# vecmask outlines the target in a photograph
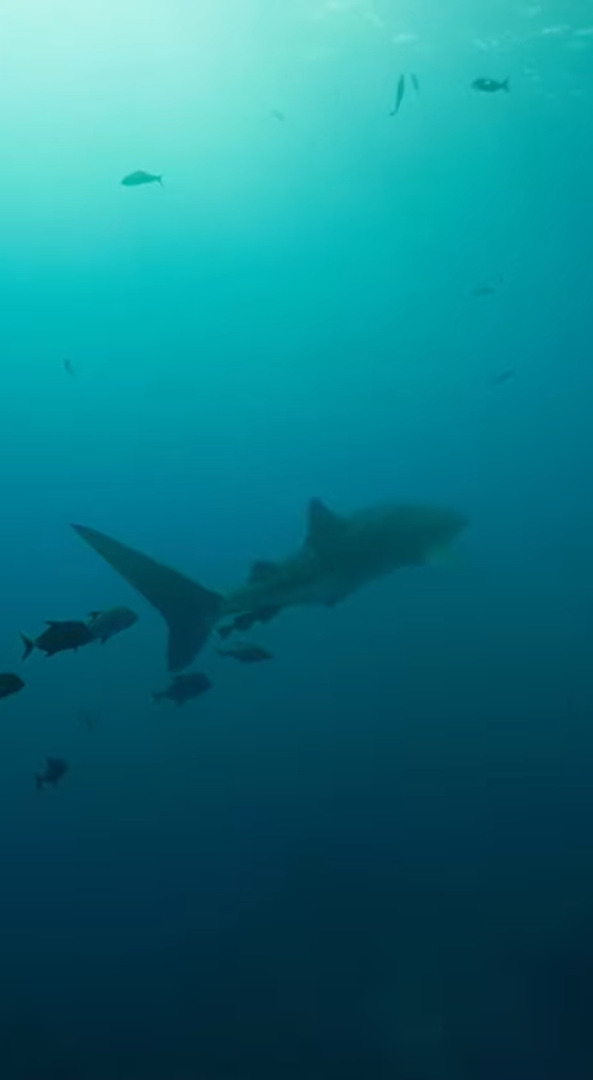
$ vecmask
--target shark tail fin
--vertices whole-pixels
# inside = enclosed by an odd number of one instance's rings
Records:
[[[24,648],[22,659],[25,660],[30,655],[34,648],[34,644],[33,640],[24,634],[20,635]]]
[[[100,555],[161,614],[168,626],[169,636],[167,654],[169,671],[181,670],[189,665],[205,643],[221,613],[224,598],[219,594],[204,588],[182,574],[98,531],[84,526],[72,526],[80,537]]]

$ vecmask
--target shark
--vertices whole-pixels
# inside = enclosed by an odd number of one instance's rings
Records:
[[[96,529],[76,523],[72,526],[76,533],[161,614],[168,628],[167,661],[169,671],[180,671],[190,665],[216,627],[222,628],[226,620],[232,619],[231,627],[247,629],[257,621],[267,622],[285,609],[301,605],[335,607],[361,588],[400,569],[430,564],[447,548],[468,524],[466,516],[448,508],[402,503],[375,506],[345,515],[336,512],[320,499],[312,498],[308,503],[305,537],[297,551],[280,561],[254,561],[246,582],[225,594],[207,588],[178,571]]]

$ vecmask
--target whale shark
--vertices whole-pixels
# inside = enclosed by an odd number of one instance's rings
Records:
[[[347,515],[338,514],[318,498],[312,498],[308,505],[306,535],[296,553],[276,562],[259,560],[252,564],[246,583],[225,594],[207,589],[184,574],[93,528],[76,524],[72,526],[78,535],[161,614],[168,627],[167,663],[170,671],[180,671],[191,663],[215,628],[230,618],[233,625],[247,630],[256,621],[266,622],[287,608],[303,605],[334,607],[361,588],[402,568],[426,565],[439,556],[467,525],[467,517],[456,511],[439,507],[400,503],[372,507]]]

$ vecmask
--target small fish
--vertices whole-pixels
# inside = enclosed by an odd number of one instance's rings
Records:
[[[121,180],[121,185],[129,187],[139,186],[154,183],[158,183],[163,186],[162,174],[154,174],[141,170],[137,170],[137,171],[130,173]]]
[[[273,659],[272,654],[262,647],[250,642],[237,641],[217,649],[219,655],[224,658],[232,658],[244,664],[256,663],[266,661]]]
[[[157,703],[165,699],[173,701],[180,707],[188,701],[200,696],[209,690],[213,684],[206,675],[199,673],[183,674],[174,676],[168,688],[161,692],[153,693],[153,701]]]
[[[74,376],[77,374],[70,359],[64,359],[63,364],[64,369],[69,375]]]
[[[104,644],[112,637],[133,626],[138,620],[138,616],[130,609],[126,607],[116,607],[102,611],[94,611],[89,614],[87,625],[92,637]]]
[[[0,699],[7,697],[22,690],[25,686],[24,682],[18,675],[10,673],[0,674]]]
[[[78,724],[90,732],[95,731],[99,725],[101,717],[99,710],[91,707],[80,709],[77,714]]]
[[[513,377],[515,373],[513,369],[505,369],[497,374],[493,380],[494,385],[499,385],[504,383],[508,381]]]
[[[43,652],[48,656],[52,656],[57,653],[70,650],[76,651],[81,647],[90,643],[95,640],[88,627],[83,621],[46,621],[47,628],[36,639],[20,634],[24,647],[23,659],[26,659],[35,648]]]
[[[497,291],[493,286],[485,284],[475,287],[472,291],[472,295],[476,297],[483,297],[488,296],[493,294]]]
[[[478,78],[473,81],[471,85],[474,90],[482,92],[491,93],[502,91],[510,92],[510,81],[508,77],[501,81],[490,78]]]
[[[389,114],[392,117],[396,116],[403,101],[405,93],[405,76],[403,73],[399,79],[397,87],[396,100],[394,107]]]
[[[412,85],[416,93],[419,94],[420,90],[420,86],[419,81],[416,75],[413,72],[410,77],[411,79]]]
[[[270,116],[280,122],[284,122],[286,118],[284,113],[277,109],[272,109],[270,112]]]
[[[36,791],[41,792],[45,786],[49,785],[56,786],[69,769],[69,765],[64,759],[50,757],[46,759],[46,764],[44,770],[40,773],[35,774]]]
[[[272,620],[279,612],[279,607],[264,607],[255,612],[246,612],[236,616],[230,623],[223,624],[217,628],[217,632],[220,637],[224,639],[229,638],[233,632],[244,632],[249,631],[257,622],[265,624]]]

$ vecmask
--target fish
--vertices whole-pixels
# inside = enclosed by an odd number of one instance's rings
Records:
[[[410,77],[414,89],[417,94],[420,92],[420,84],[418,78],[413,72]]]
[[[59,652],[72,650],[76,651],[81,647],[90,643],[95,640],[86,623],[79,621],[49,621],[45,622],[47,628],[36,638],[31,638],[24,634],[20,634],[24,647],[23,659],[27,658],[34,649],[40,650],[48,656],[52,656]]]
[[[494,377],[493,382],[496,385],[500,385],[509,380],[513,377],[515,373],[513,369],[507,369],[500,372]]]
[[[0,699],[7,697],[24,689],[25,685],[24,681],[18,675],[11,673],[0,673]]]
[[[476,287],[472,291],[472,295],[476,297],[483,297],[487,296],[492,295],[497,291],[493,286],[484,284]]]
[[[64,369],[69,375],[74,376],[76,375],[71,359],[64,359],[63,364]]]
[[[87,731],[92,732],[99,726],[101,715],[99,710],[93,707],[86,707],[78,710],[77,717],[78,724],[86,729]]]
[[[153,693],[153,701],[157,703],[165,699],[173,701],[180,707],[190,700],[194,699],[208,691],[212,686],[211,680],[205,675],[200,673],[182,674],[175,675],[169,686],[163,691]]]
[[[347,515],[338,514],[318,498],[312,498],[308,505],[305,539],[295,553],[278,562],[255,561],[245,584],[225,594],[209,590],[183,574],[93,528],[77,524],[72,526],[79,536],[154,607],[160,612],[168,627],[167,663],[170,671],[179,671],[188,666],[203,647],[215,627],[237,616],[248,616],[250,621],[274,618],[284,609],[296,606],[335,606],[363,587],[400,569],[428,564],[466,528],[469,519],[458,511],[440,507],[403,503],[375,506]]]
[[[286,118],[284,113],[277,109],[271,109],[270,112],[270,116],[280,122],[284,122]]]
[[[244,664],[248,664],[268,661],[273,659],[272,654],[262,647],[254,643],[246,641],[236,641],[217,649],[218,655],[224,658],[232,658]]]
[[[510,80],[508,77],[501,81],[490,78],[478,78],[473,81],[471,85],[473,90],[490,93],[501,91],[510,92]]]
[[[389,114],[392,117],[396,116],[403,101],[405,93],[405,76],[403,73],[399,79],[397,87],[395,107],[394,107]]]
[[[112,637],[133,626],[138,620],[138,616],[129,608],[122,606],[99,611],[94,611],[90,613],[86,624],[94,640],[99,640],[103,645]]]
[[[42,772],[35,774],[36,791],[41,792],[45,786],[51,785],[55,787],[69,769],[68,762],[61,758],[47,757],[45,767]]]
[[[236,616],[228,623],[222,624],[216,628],[219,636],[224,639],[229,637],[233,632],[244,632],[249,630],[257,623],[266,623],[270,621],[279,613],[280,609],[277,607],[271,607],[262,609],[256,613],[247,612]]]
[[[121,185],[129,187],[139,186],[153,183],[157,183],[164,187],[163,182],[162,174],[153,174],[142,170],[138,170],[125,176],[121,181]]]

